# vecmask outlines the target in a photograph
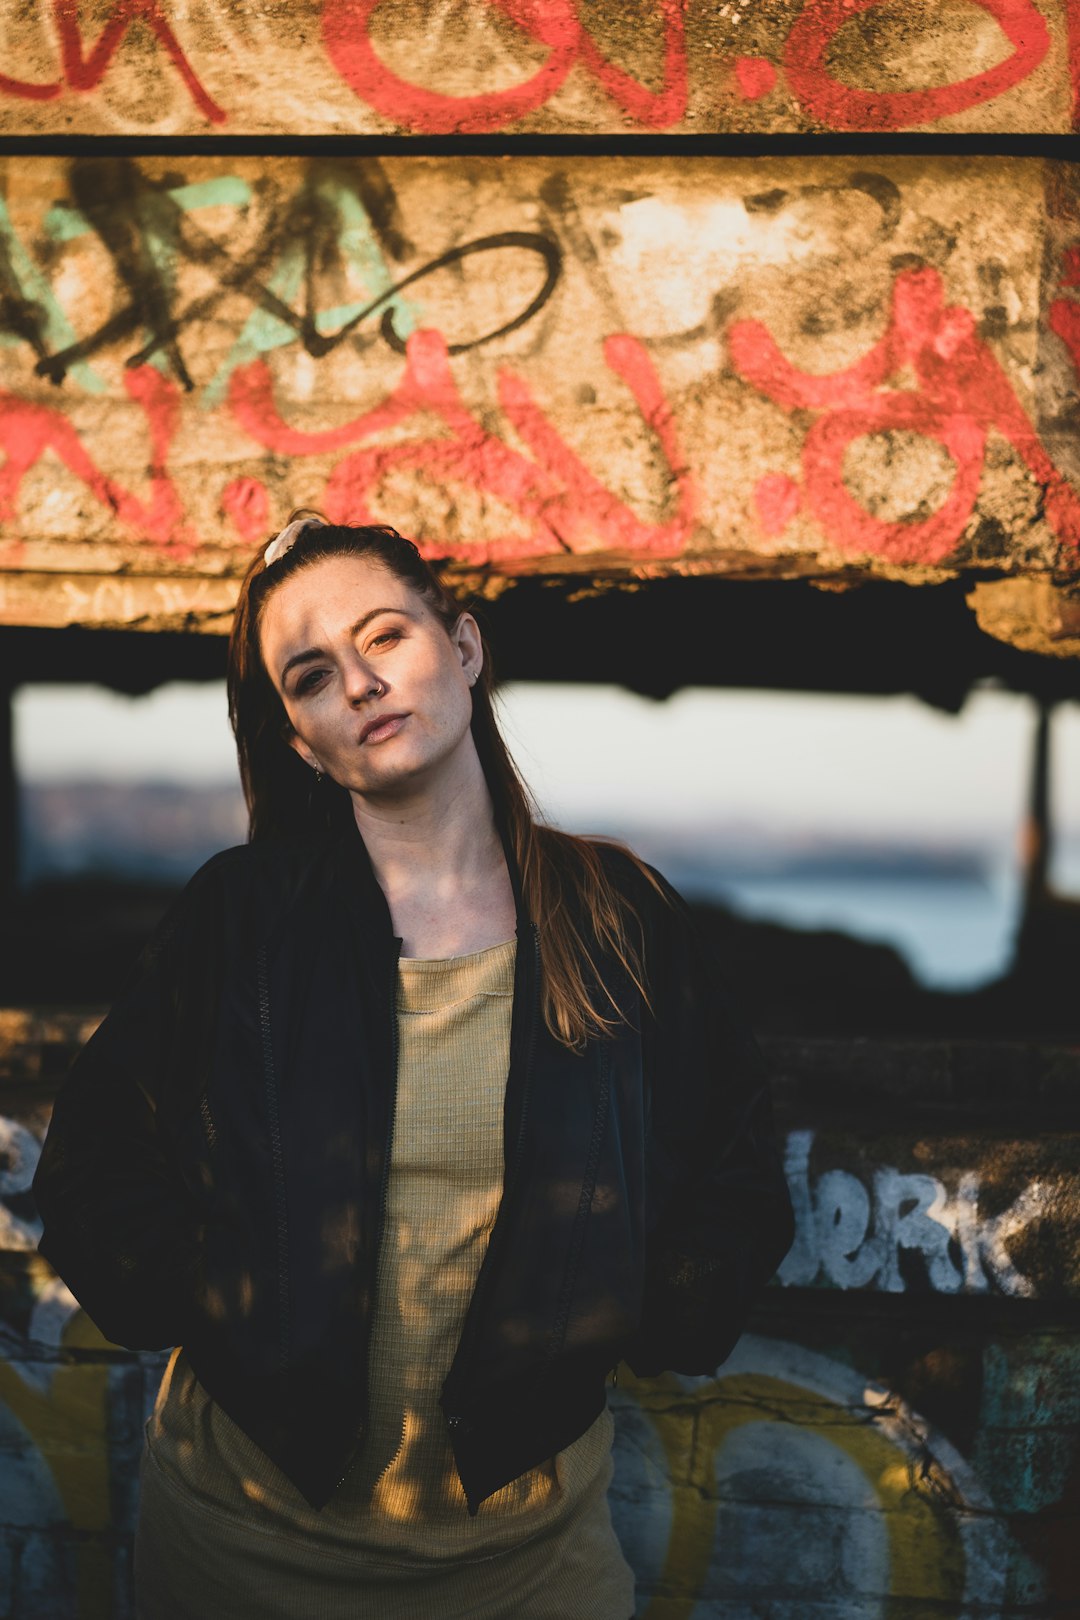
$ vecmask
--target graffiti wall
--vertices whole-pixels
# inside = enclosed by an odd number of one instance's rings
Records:
[[[1080,95],[1080,27],[1075,0],[816,0],[559,0],[447,4],[445,0],[272,0],[255,8],[230,0],[82,0],[33,0],[5,8],[0,24],[0,128],[41,133],[252,133],[489,134],[502,131],[639,132],[897,130],[1068,132],[1077,120]]]
[[[638,1576],[638,1613],[648,1620],[699,1620],[767,1615],[773,1620],[924,1620],[928,1617],[1066,1616],[1075,1613],[1076,1587],[1068,1529],[1053,1517],[1077,1492],[1075,1458],[1044,1416],[1069,1417],[1065,1381],[1077,1374],[1075,1348],[1054,1334],[980,1347],[925,1325],[909,1371],[937,1382],[939,1395],[967,1376],[975,1379],[976,1436],[970,1450],[957,1446],[949,1431],[914,1408],[887,1377],[869,1375],[868,1361],[897,1362],[880,1348],[897,1327],[880,1323],[878,1357],[864,1335],[854,1357],[850,1328],[820,1334],[827,1351],[773,1335],[747,1334],[714,1379],[670,1376],[616,1390],[616,1475],[611,1494],[613,1518]],[[1038,1376],[1052,1392],[1047,1405],[1033,1396]],[[1040,1482],[1028,1491],[1018,1484],[1028,1467]]]
[[[465,571],[638,574],[713,571],[746,578],[878,572],[914,582],[962,569],[1076,576],[1080,539],[1080,165],[1042,160],[876,158],[568,160],[501,158],[6,160],[0,187],[0,620],[226,627],[234,575],[293,505],[319,503],[332,517],[392,521]]]
[[[847,1084],[858,1078],[862,1106],[838,1110],[833,1043],[775,1040],[766,1047],[773,1062],[798,1229],[795,1245],[735,1353],[714,1377],[637,1380],[623,1367],[610,1397],[618,1422],[612,1515],[638,1579],[638,1615],[650,1620],[767,1615],[773,1620],[1010,1620],[1021,1613],[1054,1620],[1075,1614],[1080,1588],[1074,1554],[1080,1503],[1080,1353],[1073,1329],[1080,1290],[1080,1132],[1075,1111],[1076,1052],[972,1045],[961,1061],[998,1075],[1008,1117],[985,1101],[950,1110],[937,1082],[946,1046],[926,1045],[924,1070],[938,1096],[937,1117],[884,1095],[880,1077],[898,1065],[895,1052],[872,1043],[843,1061]],[[29,1190],[56,1080],[95,1019],[10,1013],[0,1018],[3,1117],[0,1122],[0,1430],[5,1459],[0,1492],[0,1587],[13,1620],[126,1620],[130,1613],[130,1557],[143,1426],[165,1359],[109,1347],[35,1251],[39,1229]],[[820,1121],[814,1129],[796,1122],[809,1111]]]

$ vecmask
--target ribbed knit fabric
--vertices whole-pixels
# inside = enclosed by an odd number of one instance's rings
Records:
[[[170,1361],[147,1432],[136,1553],[136,1586],[140,1620],[202,1620],[219,1613],[231,1620],[433,1620],[625,1620],[633,1608],[633,1579],[614,1536],[607,1507],[612,1429],[607,1410],[571,1447],[486,1500],[475,1517],[468,1515],[438,1402],[501,1197],[503,1109],[513,991],[515,941],[444,961],[401,959],[398,984],[399,1068],[391,1162],[372,1346],[369,1438],[345,1483],[321,1511],[311,1508],[291,1483],[206,1394],[179,1350]]]

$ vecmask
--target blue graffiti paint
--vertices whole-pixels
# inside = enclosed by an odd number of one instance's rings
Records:
[[[247,182],[237,176],[221,176],[208,180],[170,188],[166,194],[185,212],[216,206],[244,206],[251,201],[251,189]],[[44,217],[44,228],[50,239],[60,242],[73,240],[91,231],[91,225],[81,210],[66,204],[53,204]]]
[[[5,244],[12,269],[24,298],[38,306],[44,317],[42,335],[52,350],[65,349],[76,341],[76,335],[48,282],[37,267],[15,230],[4,200],[0,196],[0,234]],[[106,391],[107,383],[86,361],[81,361],[71,367],[72,378],[89,393],[100,394]],[[0,332],[0,346],[17,346],[25,340],[14,334]]]
[[[239,176],[225,175],[202,181],[170,188],[165,193],[182,212],[186,213],[212,207],[244,207],[251,201],[251,187]],[[150,216],[143,223],[142,233],[145,249],[159,276],[162,286],[172,291],[175,287],[176,245],[171,233],[162,230]],[[63,243],[74,241],[91,231],[92,226],[81,210],[66,204],[54,204],[44,216],[44,228],[50,239]],[[148,362],[167,376],[172,369],[167,352],[159,350],[148,357]],[[148,341],[153,334],[146,331],[144,337]],[[72,376],[76,375],[78,368],[72,367]]]
[[[380,298],[379,313],[389,309],[395,333],[403,341],[421,324],[420,306],[392,290],[395,282],[359,196],[339,179],[327,177],[315,189],[338,218],[337,245],[347,270],[365,291],[363,297],[314,312],[314,326],[320,335],[330,338]],[[270,351],[300,341],[296,328],[266,308],[253,309],[223,363],[200,395],[203,406],[215,408],[224,398],[234,369]],[[13,230],[4,206],[0,201],[0,231],[7,243],[10,259],[24,296],[40,306],[45,316],[44,335],[51,351],[61,351],[74,345],[78,338],[50,286]],[[244,208],[252,199],[251,186],[237,175],[225,175],[168,189],[166,194],[183,213],[222,206]],[[308,247],[299,238],[285,246],[265,285],[283,303],[291,306],[301,292],[308,263]],[[176,240],[151,217],[143,222],[143,245],[165,288],[174,287],[177,262]],[[66,203],[55,203],[44,213],[44,231],[51,240],[65,245],[93,231],[84,212]],[[70,376],[89,392],[103,393],[108,383],[85,360],[72,365]],[[165,373],[171,368],[167,352],[159,349],[147,361]],[[14,346],[24,340],[12,334],[0,334],[0,344]]]
[[[342,258],[365,288],[365,298],[314,313],[316,331],[329,337],[390,290],[394,282],[362,202],[355,192],[335,180],[324,179],[316,190],[335,209],[339,223],[338,243]],[[203,391],[201,403],[208,408],[218,405],[224,399],[233,370],[269,351],[300,340],[296,329],[266,309],[253,310],[218,372]],[[285,303],[291,303],[299,291],[307,262],[307,245],[299,241],[287,245],[269,280],[269,289]],[[398,294],[392,294],[380,308],[391,310],[395,333],[404,341],[421,323],[420,306]]]

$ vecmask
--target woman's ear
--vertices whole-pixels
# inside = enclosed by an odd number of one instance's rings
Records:
[[[285,734],[286,740],[308,767],[314,770],[321,770],[321,766],[312,752],[295,731],[290,728]]]
[[[478,677],[483,665],[483,646],[479,628],[475,619],[469,612],[463,612],[455,623],[452,633],[452,638],[458,649],[464,671],[472,684]]]

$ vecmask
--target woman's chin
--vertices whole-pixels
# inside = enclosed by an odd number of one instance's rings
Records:
[[[448,791],[469,765],[468,752],[473,747],[471,736],[468,732],[450,745],[440,738],[438,746],[416,747],[411,740],[399,735],[377,745],[370,758],[362,758],[363,771],[356,770],[354,761],[351,775],[341,777],[353,795],[363,800],[410,798],[427,791]]]
[[[367,769],[361,777],[355,773],[347,785],[352,796],[362,799],[385,798],[412,796],[432,772],[430,763],[405,760],[388,761],[377,769]]]

